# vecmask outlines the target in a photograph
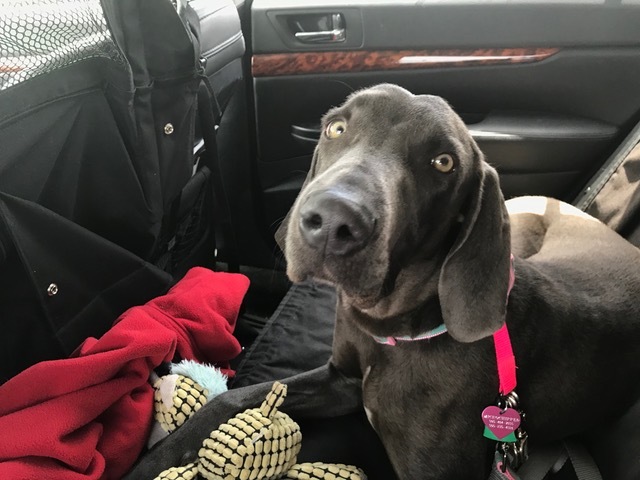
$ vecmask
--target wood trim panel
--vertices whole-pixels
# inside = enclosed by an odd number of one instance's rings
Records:
[[[295,53],[261,54],[252,56],[252,73],[255,77],[327,73],[417,69],[520,64],[538,62],[546,59],[559,52],[558,48],[516,48],[510,49],[444,50],[362,51],[303,52]]]

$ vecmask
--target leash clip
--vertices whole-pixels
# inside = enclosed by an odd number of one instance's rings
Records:
[[[524,428],[523,423],[525,415],[519,405],[520,401],[517,392],[513,391],[507,394],[499,396],[497,402],[497,410],[499,416],[504,416],[505,420],[503,424],[515,417],[518,421],[517,428],[515,425],[511,435],[509,435],[504,438],[498,438],[496,449],[502,458],[500,469],[504,474],[508,468],[515,470],[521,467],[528,457],[528,435]],[[488,420],[486,424],[495,428],[495,426]]]
[[[509,460],[507,450],[507,445],[509,444],[501,443],[503,444],[498,444],[498,449],[502,451],[502,461],[499,465],[500,470],[502,473],[506,473]]]
[[[514,470],[518,470],[526,461],[528,458],[528,434],[523,429],[519,429],[516,433],[517,441],[509,443],[498,443],[497,448],[501,453],[503,458],[502,469],[504,474],[507,465]]]
[[[520,407],[520,400],[518,395],[515,390],[514,390],[509,393],[505,395],[500,394],[497,403],[502,412],[504,412],[509,408],[516,410],[522,414]]]
[[[518,470],[528,458],[528,435],[523,425],[526,416],[520,406],[520,400],[518,395],[514,390],[506,395],[501,395],[498,402],[500,409],[504,412],[510,408],[515,410],[520,414],[522,422],[514,433],[516,438],[515,442],[500,442],[499,446],[502,451],[504,460],[502,468],[506,468],[507,463],[511,469]]]

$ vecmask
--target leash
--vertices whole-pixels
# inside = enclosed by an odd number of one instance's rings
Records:
[[[519,405],[519,398],[515,390],[517,385],[516,362],[506,321],[501,328],[493,334],[494,345],[499,382],[499,392],[497,404],[486,407],[482,413],[482,420],[485,426],[484,437],[497,441],[495,458],[493,471],[507,479],[516,478],[511,468],[517,469],[528,459],[528,451],[527,444],[528,436],[522,425],[523,413]],[[508,301],[515,282],[514,258],[512,253],[510,260],[510,266],[509,279],[506,303]]]
[[[501,395],[507,395],[515,390],[517,385],[516,372],[516,363],[506,321],[501,328],[493,334],[494,345],[499,379],[499,390]],[[509,281],[507,295],[507,304],[511,292],[515,283],[515,277],[514,258],[512,253],[510,261]]]
[[[495,437],[484,417],[489,407],[483,411],[483,420],[485,424],[485,436],[498,441],[493,466],[489,480],[543,480],[547,475],[558,471],[569,459],[578,480],[603,480],[599,469],[585,447],[576,441],[565,440],[561,444],[537,447],[530,459],[527,446],[527,435],[521,425],[522,411],[518,409],[519,400],[515,390],[517,384],[515,359],[506,323],[493,335],[499,379],[500,403],[498,412],[493,412],[501,423],[491,425],[495,427],[503,426],[502,434],[513,429],[513,434],[501,439]],[[507,301],[515,282],[515,273],[512,256]],[[509,428],[504,428],[509,421],[513,422]],[[512,469],[517,469],[517,475]]]

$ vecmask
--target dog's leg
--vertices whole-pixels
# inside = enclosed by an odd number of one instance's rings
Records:
[[[167,468],[194,461],[203,441],[211,432],[238,413],[248,408],[259,407],[274,382],[266,382],[261,384],[254,385],[229,391],[216,397],[203,406],[192,418],[145,455],[123,480],[152,479]],[[361,407],[361,379],[345,377],[331,362],[322,367],[282,380],[288,387],[286,399],[280,409],[294,418],[313,417],[328,417],[344,415],[355,411]]]

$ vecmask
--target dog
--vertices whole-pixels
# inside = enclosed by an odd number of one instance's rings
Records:
[[[517,364],[518,407],[526,413],[526,430],[531,441],[549,442],[590,429],[622,412],[638,397],[640,372],[640,251],[600,222],[565,203],[541,197],[525,197],[504,202],[497,173],[486,161],[462,120],[444,100],[436,96],[412,94],[396,85],[383,84],[353,93],[342,106],[330,110],[323,119],[323,130],[304,186],[276,236],[287,258],[287,275],[295,282],[311,278],[335,284],[338,298],[333,353],[328,365],[285,380],[290,390],[282,409],[294,417],[343,415],[364,408],[400,480],[484,480],[488,477],[497,443],[483,437],[482,409],[496,404],[501,386],[492,336],[506,324]],[[257,405],[271,385],[262,384],[227,392],[208,403],[187,423],[143,459],[128,478],[148,478],[180,459],[189,462],[208,433],[240,410]],[[441,333],[431,339],[421,339],[427,331]]]

